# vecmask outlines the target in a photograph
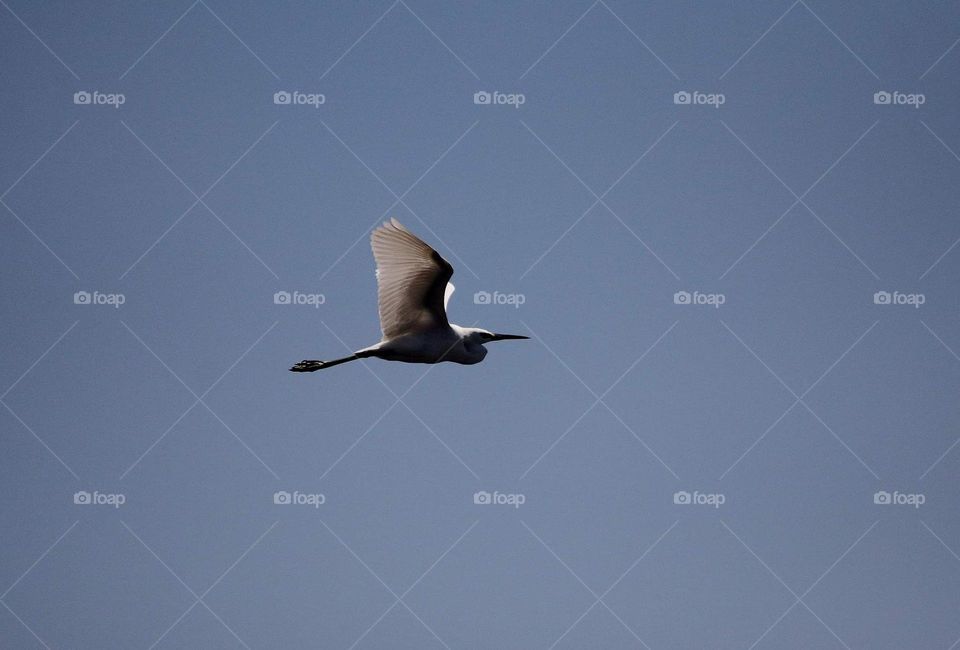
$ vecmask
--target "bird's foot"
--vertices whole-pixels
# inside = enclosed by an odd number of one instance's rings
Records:
[[[319,370],[325,367],[325,362],[318,360],[304,360],[292,366],[289,370],[293,372],[311,372]]]

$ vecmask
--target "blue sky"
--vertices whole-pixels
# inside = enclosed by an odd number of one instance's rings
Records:
[[[0,639],[10,648],[811,648],[950,648],[960,637],[960,524],[956,476],[960,466],[960,292],[958,7],[939,3],[795,2],[684,3],[564,2],[161,3],[4,1],[0,14],[4,139],[0,160],[3,358],[0,382],[0,531]],[[531,341],[494,344],[478,366],[353,363],[307,376],[286,372],[300,358],[334,358],[379,340],[370,229],[395,217],[454,264],[451,321],[532,336]]]

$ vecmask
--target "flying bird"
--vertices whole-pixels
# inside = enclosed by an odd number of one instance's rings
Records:
[[[391,361],[433,364],[444,361],[470,365],[478,363],[488,354],[484,344],[494,341],[530,338],[522,335],[498,334],[484,329],[459,326],[448,322],[446,308],[455,286],[450,282],[453,267],[435,250],[410,232],[394,218],[371,232],[371,245],[377,266],[378,306],[382,337],[379,343],[357,351],[349,356],[328,361],[303,360],[289,369],[295,372],[312,372],[362,358],[374,357]]]

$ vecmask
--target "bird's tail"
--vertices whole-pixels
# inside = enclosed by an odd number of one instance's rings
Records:
[[[360,358],[356,353],[349,356],[329,361],[313,360],[304,360],[294,365],[289,370],[293,372],[312,372],[355,360]]]

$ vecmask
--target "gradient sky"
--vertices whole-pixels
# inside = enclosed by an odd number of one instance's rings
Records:
[[[469,2],[34,2],[3,0],[0,21],[3,146],[0,150],[0,251],[3,342],[0,384],[0,648],[951,648],[960,637],[960,444],[960,218],[960,5],[934,2]],[[456,268],[451,321],[532,336],[532,341],[494,344],[478,366],[354,363],[308,376],[286,372],[300,358],[334,358],[379,340],[370,228],[393,216],[433,246]],[[522,93],[522,106],[475,104],[475,92]],[[323,94],[320,106],[274,104],[274,92]],[[722,94],[723,105],[673,103],[677,92]],[[275,304],[276,292],[323,296],[320,306]],[[323,496],[321,505],[273,503],[276,491]],[[123,95],[123,105],[73,103],[78,92]],[[908,97],[922,105],[874,103],[881,91]],[[473,503],[478,491],[523,505]],[[77,492],[123,504],[76,504]],[[96,299],[124,304],[75,304],[76,293]],[[478,291],[515,304],[484,305]]]

